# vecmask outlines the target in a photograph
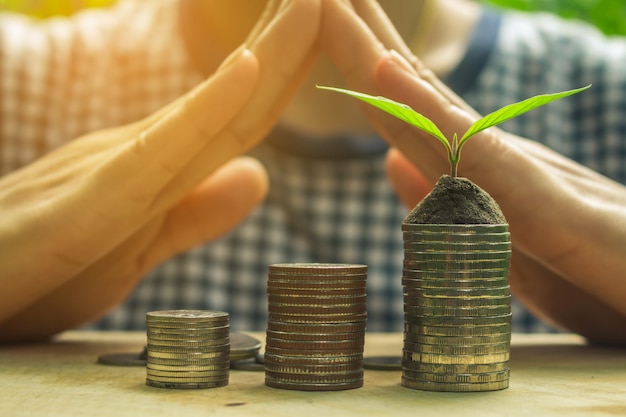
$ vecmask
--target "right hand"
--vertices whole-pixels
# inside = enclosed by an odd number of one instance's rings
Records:
[[[274,124],[316,57],[315,47],[321,11],[319,1],[309,0],[270,1],[261,19],[243,46],[232,54],[208,80],[172,104],[137,123],[86,135],[0,180],[0,275],[0,341],[19,341],[40,339],[100,317],[123,300],[146,272],[169,257],[220,235],[238,223],[264,196],[267,186],[264,170],[257,162],[249,159],[232,160],[259,142]]]

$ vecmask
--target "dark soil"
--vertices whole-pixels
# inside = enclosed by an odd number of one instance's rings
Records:
[[[466,178],[454,177],[443,175],[433,189],[405,218],[404,223],[413,224],[503,224],[507,222],[500,208],[493,198],[485,191]]]

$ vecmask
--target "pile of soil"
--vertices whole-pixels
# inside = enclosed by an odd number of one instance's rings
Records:
[[[404,223],[411,224],[503,224],[507,222],[500,208],[493,198],[485,191],[466,178],[444,175],[439,180],[432,191],[406,216]]]

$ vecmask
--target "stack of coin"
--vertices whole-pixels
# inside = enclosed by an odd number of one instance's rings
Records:
[[[510,238],[507,225],[440,225],[403,223],[402,227],[404,240],[404,261],[403,276],[405,324],[401,384],[409,388],[434,391],[489,391],[507,388],[509,383],[509,362],[511,327],[510,289],[508,279],[511,253]]]
[[[146,385],[162,388],[189,389],[219,387],[227,385],[229,380],[230,354],[229,315],[225,312],[189,310],[152,311],[146,314],[147,338],[147,372]]]
[[[268,300],[269,316],[264,360],[265,366],[265,382],[268,387],[307,391],[343,390],[361,387],[363,383],[363,353],[366,322],[366,288],[367,266],[346,264],[297,264],[277,264],[269,266],[268,287]]]

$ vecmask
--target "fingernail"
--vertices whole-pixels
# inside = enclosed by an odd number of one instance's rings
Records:
[[[415,74],[416,76],[417,72],[416,69],[409,63],[407,59],[403,57],[400,53],[393,49],[392,48],[389,52],[391,59],[391,61],[395,63],[402,68],[407,72],[411,74]]]

